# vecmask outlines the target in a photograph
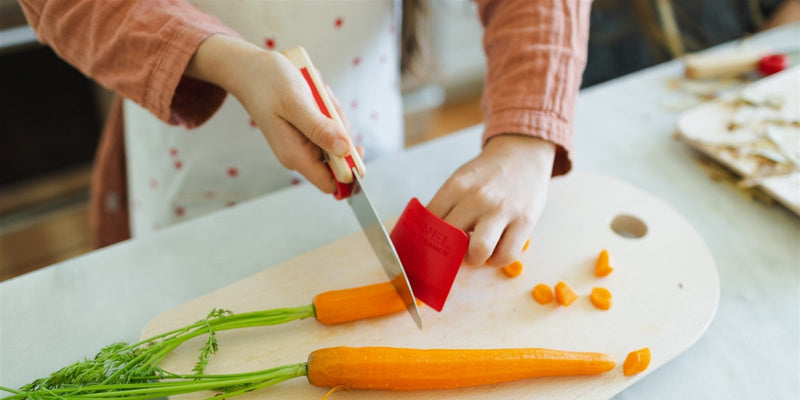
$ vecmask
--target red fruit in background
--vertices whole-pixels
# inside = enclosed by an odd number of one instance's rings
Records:
[[[762,57],[758,64],[758,69],[761,74],[767,76],[781,71],[785,69],[789,66],[789,57],[785,54],[780,53],[776,54],[773,54]]]

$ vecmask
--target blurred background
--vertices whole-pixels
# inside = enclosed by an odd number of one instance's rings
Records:
[[[38,44],[16,0],[0,0],[0,281],[91,251],[88,223],[88,196],[91,167],[96,146],[112,95],[55,56],[49,48]],[[583,78],[584,88],[693,52],[798,19],[799,0],[594,0],[592,7],[588,63]],[[407,146],[411,146],[481,122],[480,96],[485,65],[481,42],[482,32],[474,3],[468,0],[429,0],[431,52],[437,67],[425,80],[404,78],[403,87]]]

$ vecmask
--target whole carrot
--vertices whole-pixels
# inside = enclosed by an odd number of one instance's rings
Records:
[[[432,349],[428,350],[384,347],[334,347],[313,351],[308,358],[308,380],[313,386],[329,387],[342,386],[353,389],[408,390],[443,389],[484,385],[537,377],[601,374],[610,370],[616,365],[612,356],[601,353],[573,352],[536,348],[494,349]]]
[[[47,400],[130,399],[144,400],[211,390],[219,393],[207,399],[221,400],[248,393],[304,375],[312,385],[323,387],[342,386],[349,389],[410,390],[443,389],[483,385],[537,377],[601,374],[610,370],[616,365],[612,356],[600,353],[572,352],[537,348],[448,350],[442,349],[427,350],[383,347],[335,347],[313,351],[307,361],[264,370],[231,374],[199,375],[179,375],[160,370],[158,376],[133,377],[127,382],[117,384],[69,385],[63,387],[11,389],[0,387],[0,391],[13,393],[2,400]]]

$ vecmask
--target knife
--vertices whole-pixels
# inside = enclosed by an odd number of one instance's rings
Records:
[[[394,246],[374,207],[367,196],[362,179],[365,174],[365,168],[355,148],[351,145],[350,154],[343,158],[324,151],[325,158],[337,184],[337,192],[333,195],[338,199],[346,198],[366,236],[370,245],[417,326],[422,330],[422,323],[416,301],[406,273]],[[298,46],[280,52],[285,56],[298,68],[309,86],[316,103],[322,113],[335,121],[344,128],[342,121],[306,51],[302,47]]]

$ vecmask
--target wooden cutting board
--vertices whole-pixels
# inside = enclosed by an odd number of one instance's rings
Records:
[[[404,313],[334,326],[323,326],[312,319],[292,322],[284,325],[217,333],[221,351],[213,356],[206,373],[227,373],[251,371],[304,361],[311,350],[333,346],[387,346],[423,348],[482,348],[541,347],[568,350],[605,352],[616,356],[619,365],[607,374],[591,377],[541,378],[497,385],[453,390],[407,392],[339,391],[331,399],[480,399],[541,398],[545,399],[610,398],[690,347],[706,330],[718,305],[720,286],[713,258],[701,238],[684,219],[663,202],[626,183],[598,175],[577,172],[551,183],[548,204],[521,260],[526,268],[520,277],[509,279],[494,267],[462,267],[442,313],[422,306],[423,331],[417,329],[410,316]],[[360,232],[263,271],[159,315],[141,332],[144,338],[202,319],[214,307],[240,312],[309,304],[314,293],[380,282],[387,278]],[[320,399],[328,390],[311,386],[305,378],[299,378],[240,397],[245,398]],[[535,284],[544,283],[554,286],[560,280],[568,282],[580,297],[569,307],[536,304],[530,293]],[[189,373],[204,339],[199,337],[178,348],[161,366],[173,372]],[[652,350],[652,361],[647,372],[626,378],[620,369],[627,352],[647,346]],[[593,286],[607,287],[613,294],[613,307],[606,312],[594,308],[588,296]],[[592,274],[597,254],[606,247],[614,270],[608,277],[598,278]]]

